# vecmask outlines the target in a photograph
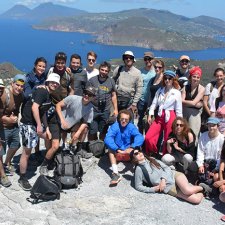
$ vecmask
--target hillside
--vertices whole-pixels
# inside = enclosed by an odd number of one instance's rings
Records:
[[[63,19],[50,18],[39,24],[33,27],[37,29],[44,29],[57,31],[78,32],[82,32],[91,33],[97,36],[95,40],[97,42],[109,45],[123,45],[150,48],[158,50],[193,50],[225,47],[225,43],[214,39],[215,36],[221,36],[225,35],[225,22],[221,20],[209,17],[200,17],[191,19],[186,17],[174,14],[168,11],[151,9],[144,9],[129,10],[112,13],[88,13],[81,16],[77,16],[62,18]]]
[[[87,12],[82,10],[59,5],[51,3],[52,2],[48,2],[46,3],[41,4],[33,9],[30,9],[24,6],[20,5],[16,5],[7,11],[0,15],[0,19],[13,19],[31,21],[36,22],[41,21],[48,18],[58,18],[77,15],[80,15]]]

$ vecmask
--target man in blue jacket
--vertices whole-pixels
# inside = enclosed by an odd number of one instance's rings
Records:
[[[116,156],[117,153],[126,155],[125,154],[129,155],[129,154],[134,148],[142,146],[144,139],[143,135],[139,132],[136,126],[131,122],[132,118],[131,112],[130,111],[125,109],[126,110],[121,110],[118,115],[118,121],[113,124],[109,129],[107,133],[104,141],[106,146],[109,150],[109,157],[113,172],[112,175],[110,183],[112,185],[117,184],[121,179],[121,177],[118,171]]]

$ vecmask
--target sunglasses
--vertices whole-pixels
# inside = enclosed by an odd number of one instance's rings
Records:
[[[144,57],[144,61],[150,61],[154,58],[149,57]]]
[[[164,77],[165,82],[167,80],[172,80],[172,77]]]
[[[95,62],[97,60],[93,59],[88,59],[89,62]]]
[[[155,69],[162,69],[164,67],[160,66],[154,66]]]
[[[94,95],[90,93],[86,92],[84,92],[83,95],[85,95],[89,97],[94,97]]]
[[[129,119],[125,118],[120,118],[121,123],[122,122],[125,121],[127,124],[129,121]]]
[[[126,56],[122,59],[126,60],[130,59],[128,60],[134,60],[134,57],[130,56]]]
[[[141,150],[136,150],[138,151],[135,151],[133,155],[137,156],[140,152],[141,154]]]
[[[181,60],[181,63],[189,63],[189,61],[187,60]]]
[[[184,127],[184,124],[176,124],[177,127]]]

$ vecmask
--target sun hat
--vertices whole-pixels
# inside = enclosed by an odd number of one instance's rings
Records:
[[[174,71],[170,70],[166,70],[163,74],[165,76],[169,76],[173,78],[176,77],[176,73]]]
[[[0,79],[0,87],[5,87],[4,83],[2,79]]]
[[[25,84],[26,80],[26,76],[22,74],[18,74],[14,76],[16,77],[13,78],[13,82],[16,83],[23,85]]]
[[[185,59],[189,61],[190,61],[190,57],[186,55],[182,55],[179,60],[180,61],[185,60]]]
[[[54,73],[50,73],[47,78],[45,82],[55,82],[59,84],[60,84],[60,76],[58,74]]]
[[[95,96],[96,94],[96,89],[94,87],[90,86],[86,87],[88,88],[85,88],[84,92],[88,92]]]
[[[202,69],[200,67],[196,66],[192,67],[189,71],[190,76],[197,75],[201,77],[202,75]]]
[[[124,61],[124,57],[127,55],[132,56],[133,57],[135,62],[136,62],[135,56],[134,55],[132,51],[125,51],[122,56],[122,57]]]
[[[209,117],[207,121],[207,125],[208,123],[215,124],[219,124],[220,122],[220,120],[218,118],[214,117]]]
[[[144,52],[144,57],[147,57],[154,58],[154,54],[151,52]]]

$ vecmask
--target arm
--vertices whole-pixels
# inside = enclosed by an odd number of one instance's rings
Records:
[[[33,116],[36,122],[37,126],[37,134],[39,135],[43,133],[43,129],[42,128],[40,116],[39,111],[39,106],[41,105],[37,104],[39,103],[33,102],[32,106],[32,110]]]
[[[115,122],[109,129],[104,140],[105,144],[107,147],[108,148],[113,151],[117,151],[119,148],[119,146],[115,143],[115,139],[117,135],[117,132],[120,132],[118,126],[117,122],[116,124]]]
[[[117,116],[118,115],[118,111],[117,100],[116,92],[112,92],[112,102],[114,110],[114,115]]]
[[[143,84],[143,80],[141,76],[141,72],[139,70],[139,76],[135,84],[136,86],[136,90],[133,101],[132,105],[136,107],[137,106],[137,102],[138,102],[141,96],[142,92]]]
[[[158,191],[159,189],[159,187],[157,186],[151,187],[147,187],[143,185],[143,181],[144,177],[142,170],[140,169],[142,168],[136,167],[135,174],[134,173],[135,185],[135,189],[141,192],[148,193],[154,193]]]
[[[199,168],[199,173],[204,173],[204,165],[203,167],[204,159],[204,150],[203,150],[204,148],[202,144],[201,138],[200,138],[198,143],[197,154],[197,158],[196,162]]]
[[[185,92],[185,96],[182,97],[182,101],[184,105],[185,104],[187,106],[196,107],[200,108],[199,107],[201,108],[202,104],[200,102],[202,99],[204,95],[205,88],[201,86],[200,85],[198,93],[194,100],[185,100],[186,94],[186,90]],[[183,94],[184,89],[182,92]]]
[[[209,96],[208,95],[204,95],[203,100],[203,107],[205,111],[205,113],[206,111],[209,116],[210,116],[211,113],[209,108],[208,105]]]
[[[9,126],[13,124],[17,123],[18,119],[18,117],[14,115],[13,111],[10,116],[3,115],[1,118],[2,122],[4,126]]]
[[[66,103],[65,105],[64,100],[62,100],[56,104],[56,111],[60,120],[61,124],[61,127],[64,129],[68,129],[69,127],[65,119],[64,118],[63,114],[62,113],[62,108],[66,106]]]
[[[182,110],[183,112],[182,103],[182,99],[180,91],[179,90],[176,94],[176,101],[175,106],[176,116],[184,117],[183,116]]]

